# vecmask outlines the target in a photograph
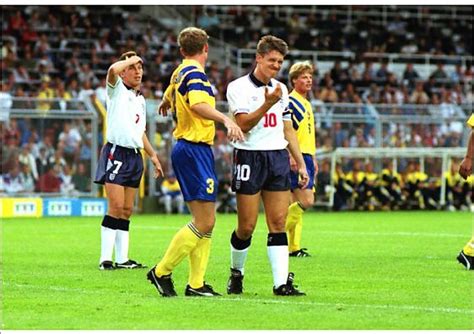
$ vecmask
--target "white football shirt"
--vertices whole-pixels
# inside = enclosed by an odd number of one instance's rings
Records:
[[[108,142],[124,147],[131,148],[143,148],[143,136],[146,126],[146,105],[145,98],[140,93],[136,93],[133,89],[126,88],[120,76],[114,86],[107,83],[107,123],[106,138]]]
[[[227,98],[229,106],[229,110],[234,116],[241,113],[251,113],[261,107],[265,100],[265,86],[271,92],[275,89],[277,84],[280,84],[282,91],[282,96],[280,100],[271,107],[261,119],[249,132],[245,134],[245,140],[241,142],[234,142],[233,146],[238,149],[249,150],[262,150],[264,151],[285,149],[288,143],[284,136],[284,128],[283,121],[291,121],[291,114],[288,108],[289,102],[288,91],[286,85],[273,78],[267,86],[250,73],[229,83],[227,90]]]

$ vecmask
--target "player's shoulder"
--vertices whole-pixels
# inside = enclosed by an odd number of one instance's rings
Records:
[[[240,94],[244,93],[247,90],[251,88],[250,82],[248,76],[249,75],[245,75],[235,79],[228,84],[227,89],[228,92],[237,92]]]

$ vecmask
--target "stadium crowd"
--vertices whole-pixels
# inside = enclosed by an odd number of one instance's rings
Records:
[[[316,12],[280,14],[263,6],[193,6],[197,25],[207,30],[209,34],[237,47],[254,47],[260,36],[267,33],[275,34],[287,41],[291,49],[329,51],[354,51],[359,56],[348,62],[334,61],[331,70],[321,73],[315,63],[314,86],[310,96],[317,114],[321,115],[317,125],[317,151],[331,151],[337,147],[375,147],[375,131],[370,115],[373,107],[380,113],[392,115],[421,114],[445,118],[445,124],[418,124],[392,123],[384,125],[382,147],[460,147],[463,125],[459,118],[466,115],[462,108],[473,103],[473,72],[470,61],[465,64],[441,61],[425,81],[410,62],[403,72],[391,70],[389,62],[364,58],[365,52],[387,52],[444,55],[472,55],[472,21],[424,19],[397,15],[385,26],[367,16],[359,16],[350,22],[326,8]],[[44,112],[60,110],[66,113],[80,105],[73,101],[96,98],[105,105],[105,75],[108,67],[123,52],[133,49],[144,59],[145,72],[141,93],[148,99],[160,99],[169,81],[170,74],[180,61],[175,31],[140,13],[140,6],[93,6],[2,6],[2,48],[1,53],[2,75],[0,101],[2,109],[34,109]],[[67,194],[90,191],[90,156],[95,148],[91,147],[91,123],[81,120],[13,119],[0,123],[2,138],[1,165],[3,175],[1,189],[7,193],[36,192],[60,192]],[[213,60],[206,70],[217,101],[225,101],[227,84],[237,77],[232,67]],[[230,178],[231,148],[223,131],[217,131],[215,153],[218,173],[224,185]],[[367,116],[365,123],[333,122],[326,115],[348,111]],[[170,138],[171,127],[160,128],[160,138]],[[351,103],[351,108],[335,107],[333,103]],[[280,81],[287,82],[287,71],[282,71]],[[37,98],[33,101],[19,98]],[[378,104],[390,104],[383,108]]]

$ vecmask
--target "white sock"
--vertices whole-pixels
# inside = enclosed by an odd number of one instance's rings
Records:
[[[278,288],[280,286],[287,283],[288,275],[289,262],[288,245],[274,245],[270,246],[267,246],[267,252],[268,256],[272,269],[273,279],[274,283],[274,287]]]
[[[231,267],[232,269],[236,269],[240,271],[243,276],[244,274],[244,267],[248,252],[248,251],[250,247],[244,248],[246,249],[241,250],[234,248],[231,244]]]
[[[112,261],[113,252],[114,248],[114,244],[116,237],[116,232],[118,231],[107,227],[101,226],[101,249],[100,264],[104,261]]]
[[[129,231],[119,230],[118,229],[116,234],[115,241],[115,255],[116,263],[117,263],[121,264],[126,262],[130,259],[128,258],[129,242]]]

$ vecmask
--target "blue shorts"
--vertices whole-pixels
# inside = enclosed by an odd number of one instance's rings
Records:
[[[95,183],[101,184],[110,183],[121,185],[127,187],[138,188],[144,170],[143,163],[143,159],[139,149],[132,149],[123,147],[109,143],[107,143],[102,148],[96,172]]]
[[[215,202],[217,196],[218,182],[214,167],[214,156],[211,148],[208,144],[202,143],[194,143],[183,139],[179,139],[173,149],[171,156],[173,170],[177,178],[185,201],[187,202],[197,200]]]
[[[258,193],[260,190],[275,191],[286,191],[290,189],[290,171],[289,154],[287,149],[267,151],[253,151],[234,149],[232,190],[240,194],[246,194],[250,195]]]
[[[313,156],[309,154],[303,154],[303,157],[306,165],[306,169],[309,177],[309,182],[306,188],[304,189],[313,189],[314,185],[315,167],[313,159]],[[299,174],[296,172],[291,171],[291,190],[297,189],[299,188],[298,184]]]

